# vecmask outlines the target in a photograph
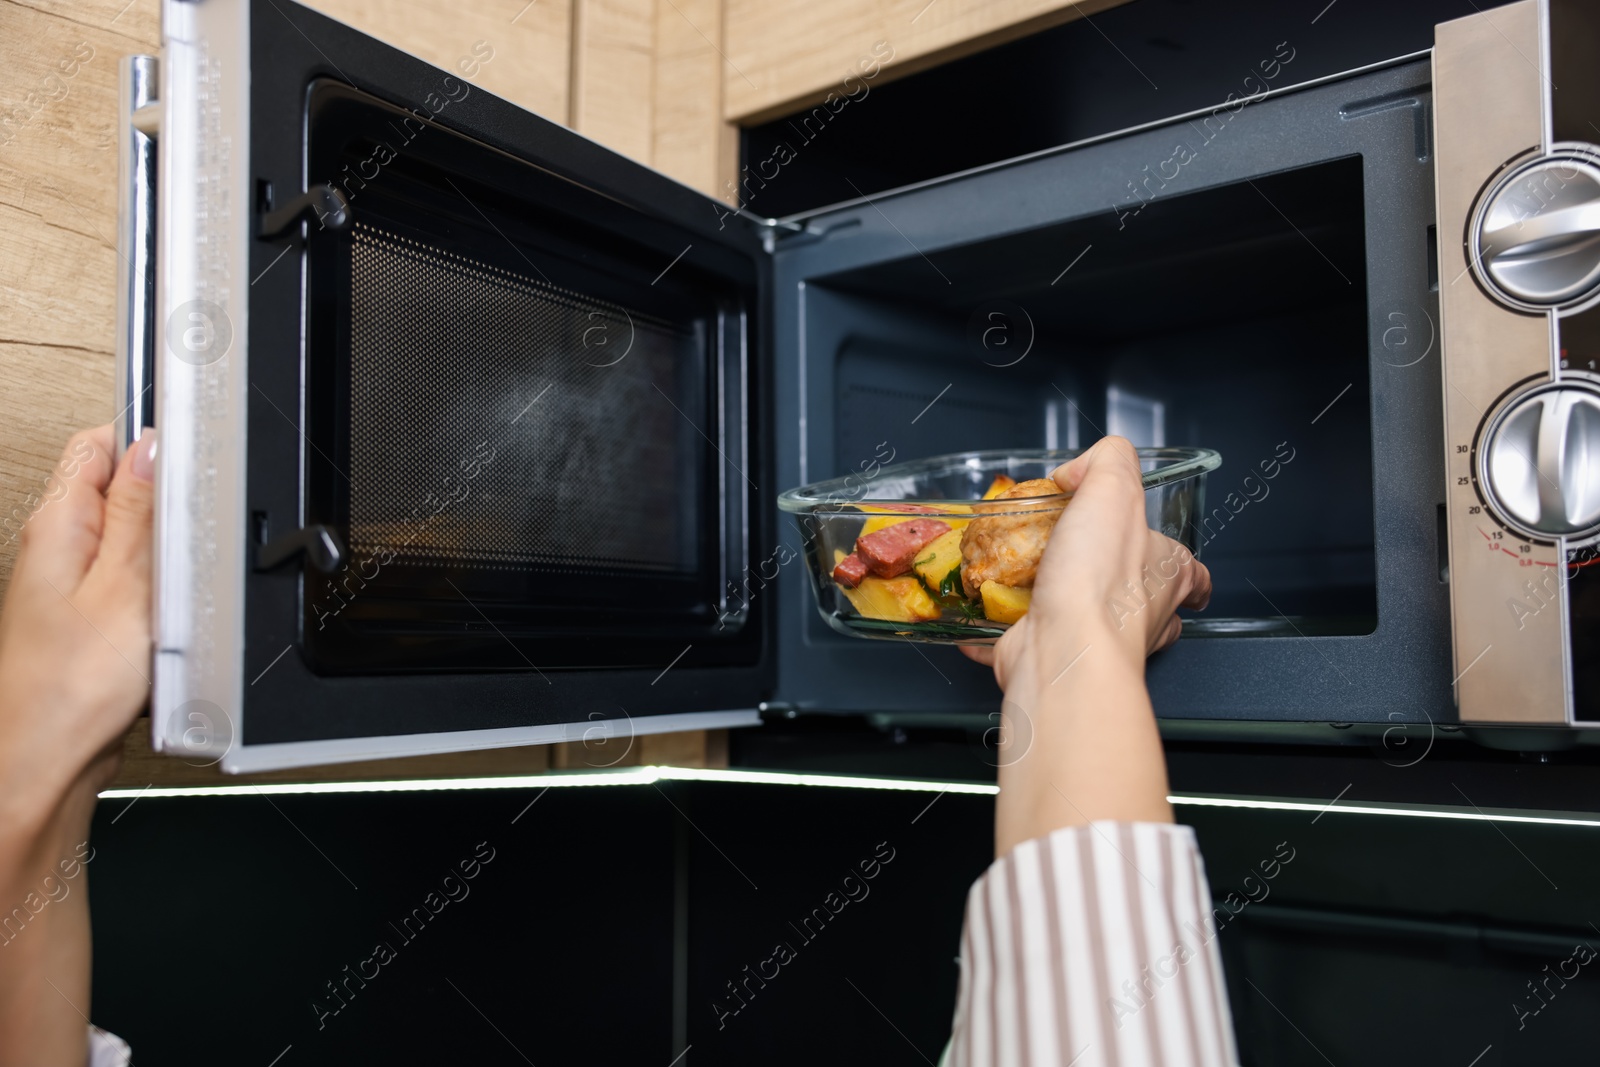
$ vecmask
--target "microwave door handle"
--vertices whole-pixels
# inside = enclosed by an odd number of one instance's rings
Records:
[[[117,458],[154,422],[157,184],[156,140],[159,124],[158,59],[149,55],[127,55],[119,61],[117,295],[115,447]]]

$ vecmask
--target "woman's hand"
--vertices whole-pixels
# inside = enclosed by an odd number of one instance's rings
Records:
[[[20,529],[20,545],[0,622],[0,804],[8,814],[39,817],[57,809],[68,792],[87,791],[90,798],[115,775],[122,738],[149,697],[151,662],[151,526],[155,435],[148,430],[113,471],[113,428],[103,426],[74,435],[46,486],[43,502]]]
[[[1101,441],[1051,475],[1072,498],[1054,528],[1037,572],[1029,612],[990,649],[964,648],[971,658],[992,665],[1003,692],[995,854],[1004,855],[1022,841],[1099,820],[1171,822],[1164,757],[1143,675],[1146,656],[1178,640],[1178,607],[1204,608],[1212,591],[1209,573],[1183,546],[1148,528],[1137,454],[1127,440],[1115,436]]]
[[[46,485],[43,502],[25,522],[0,624],[0,899],[9,910],[0,948],[0,1064],[85,1063],[91,956],[86,865],[94,856],[87,840],[97,794],[115,775],[124,734],[149,697],[151,662],[151,522],[155,436],[148,430],[113,472],[111,426],[76,434]]]
[[[1136,452],[1126,438],[1107,437],[1052,473],[1052,478],[1073,497],[1055,526],[1038,569],[1029,612],[991,648],[965,647],[970,658],[994,666],[1001,689],[1026,673],[1053,676],[1087,645],[1096,644],[1135,663],[1178,640],[1182,628],[1177,608],[1204,609],[1212,592],[1209,572],[1183,545],[1147,527],[1144,491]]]

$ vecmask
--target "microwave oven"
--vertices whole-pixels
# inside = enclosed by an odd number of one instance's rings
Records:
[[[882,722],[981,722],[999,702],[989,673],[942,648],[841,637],[818,617],[794,529],[777,520],[780,489],[946,451],[1082,446],[1109,432],[1145,445],[1206,445],[1223,453],[1197,533],[1216,585],[1212,603],[1147,670],[1156,711],[1171,734],[1271,737],[1410,723],[1496,727],[1600,723],[1600,580],[1589,567],[1600,520],[1600,153],[1600,82],[1586,58],[1600,25],[1576,0],[1527,0],[1439,26],[1434,51],[1296,84],[1292,46],[1265,42],[1259,67],[1216,107],[780,220],[736,210],[289,0],[163,0],[161,56],[124,60],[119,375],[122,441],[158,425],[153,746],[243,771],[405,754],[752,724],[774,714],[872,715]]]

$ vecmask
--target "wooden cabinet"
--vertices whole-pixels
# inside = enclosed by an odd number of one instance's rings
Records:
[[[724,73],[724,119],[745,126],[767,121],[824,102],[829,93],[859,93],[861,79],[883,82],[1118,5],[1127,0],[909,0],[723,0],[727,69]]]
[[[0,338],[0,440],[0,509],[6,514],[0,544],[0,581],[8,577],[17,546],[16,532],[73,429],[110,420],[112,413],[112,355],[116,275],[115,222],[117,67],[121,54],[154,49],[158,40],[154,4],[144,0],[119,13],[120,2],[43,2],[0,5],[0,178],[0,303],[5,309]]]
[[[309,0],[310,7],[471,81],[475,85],[552,120],[569,123],[573,3],[569,0],[480,0],[469,3],[448,3],[437,0]],[[473,57],[489,55],[481,62]]]
[[[875,59],[874,77],[891,78],[1121,1],[1110,0],[547,0],[314,0],[312,6],[707,193],[730,200],[738,171],[737,126],[816,104]],[[0,300],[6,308],[0,351],[0,510],[8,516],[0,542],[0,590],[9,577],[19,526],[71,431],[111,420],[115,313],[118,65],[121,56],[160,47],[156,0],[0,0]],[[317,777],[507,773],[596,764],[583,750],[558,746],[327,769]],[[640,738],[621,763],[705,764],[725,759],[725,738],[693,734]],[[151,756],[141,737],[131,736],[123,785],[216,775]]]

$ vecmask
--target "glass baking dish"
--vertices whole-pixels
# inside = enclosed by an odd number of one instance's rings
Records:
[[[790,490],[779,496],[779,507],[799,522],[807,566],[821,615],[834,630],[855,636],[957,644],[991,644],[1027,611],[1033,576],[1044,542],[1071,495],[1023,484],[1043,479],[1082,450],[959,453],[882,467]],[[1203,515],[1205,475],[1222,464],[1219,453],[1201,447],[1138,448],[1149,524],[1198,554],[1197,519]],[[1001,497],[1015,488],[1028,496]]]

